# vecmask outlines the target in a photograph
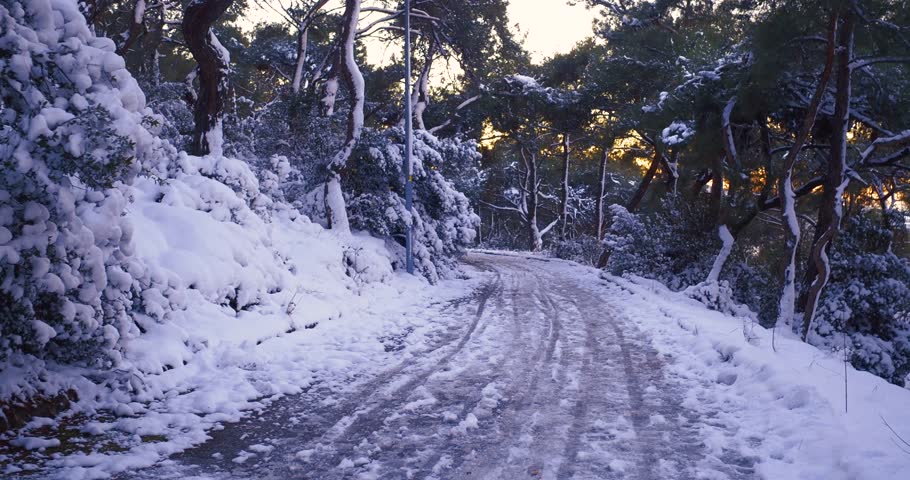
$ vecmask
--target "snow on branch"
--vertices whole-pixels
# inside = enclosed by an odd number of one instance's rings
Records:
[[[682,121],[673,121],[670,125],[662,130],[661,135],[661,140],[665,145],[672,146],[682,144],[695,134],[695,130],[687,123]]]
[[[879,148],[890,146],[901,146],[910,143],[910,130],[904,130],[903,132],[887,137],[879,138],[870,144],[862,153],[860,163],[862,165],[884,165],[895,161],[906,154],[907,148],[901,150],[885,157],[872,160],[872,158]]]
[[[886,56],[884,57],[879,57],[863,59],[857,59],[849,64],[851,70],[861,69],[875,64],[884,63],[910,63],[910,57],[906,56]]]
[[[724,144],[724,149],[730,163],[733,164],[738,164],[738,158],[733,135],[730,118],[734,107],[736,104],[736,98],[734,95],[727,103],[724,108],[722,114],[722,125]]]

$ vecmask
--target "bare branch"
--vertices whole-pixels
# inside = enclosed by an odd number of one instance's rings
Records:
[[[880,57],[864,59],[857,59],[849,64],[850,69],[853,70],[864,68],[871,65],[882,63],[910,63],[910,57],[902,56],[887,56],[885,57]]]

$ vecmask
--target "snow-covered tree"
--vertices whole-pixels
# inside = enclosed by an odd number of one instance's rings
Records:
[[[414,179],[414,201],[413,214],[405,209],[404,188],[402,171],[404,151],[404,131],[397,127],[382,132],[368,131],[358,152],[351,158],[348,202],[352,227],[397,242],[391,244],[399,266],[404,265],[404,236],[408,224],[413,225],[414,251],[415,263],[419,272],[434,283],[438,278],[450,276],[455,266],[454,258],[475,242],[479,219],[472,209],[467,197],[443,174],[447,171],[476,171],[479,154],[475,143],[457,138],[438,138],[425,131],[418,131],[415,136],[412,172]]]
[[[514,74],[497,81],[493,95],[496,105],[490,116],[491,126],[507,136],[509,147],[517,152],[520,161],[513,162],[509,168],[513,182],[492,202],[485,203],[493,209],[517,214],[524,228],[528,244],[532,251],[540,251],[543,247],[543,238],[563,221],[566,216],[569,198],[569,172],[570,142],[566,132],[581,121],[570,121],[562,117],[572,117],[572,106],[577,100],[577,94],[542,85],[539,81],[529,76]],[[549,143],[561,144],[562,172],[556,218],[544,226],[540,225],[539,213],[544,195],[541,189],[545,155],[544,151]],[[562,125],[562,129],[553,129],[552,124]]]

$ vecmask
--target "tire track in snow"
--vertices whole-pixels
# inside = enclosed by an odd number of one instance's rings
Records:
[[[446,479],[599,479],[663,480],[694,478],[705,454],[698,426],[706,421],[680,404],[685,391],[667,375],[664,363],[648,340],[597,285],[588,285],[562,261],[534,263],[524,256],[473,254],[466,260],[477,268],[494,273],[494,279],[443,316],[456,325],[463,316],[471,319],[466,327],[452,328],[434,345],[365,382],[355,383],[337,392],[317,386],[300,398],[316,407],[286,405],[287,412],[274,414],[271,418],[293,415],[303,419],[303,432],[295,435],[287,425],[273,455],[232,469],[228,478],[287,479],[407,478]],[[751,478],[753,471],[721,467],[719,478]],[[318,406],[323,398],[348,396],[336,406]],[[309,452],[303,460],[293,455],[300,450]]]
[[[398,397],[410,385],[437,372],[432,368],[412,375],[411,371],[425,369],[438,355],[454,345],[454,349],[443,355],[438,364],[447,362],[465,347],[474,334],[490,300],[503,288],[501,274],[481,263],[475,263],[480,271],[494,272],[494,278],[467,296],[448,303],[449,310],[459,311],[464,305],[475,302],[477,306],[467,329],[454,338],[440,340],[419,353],[422,363],[404,362],[363,383],[353,380],[349,386],[333,391],[316,382],[299,394],[283,397],[270,405],[262,415],[242,420],[239,424],[226,424],[222,432],[213,432],[216,442],[211,441],[179,454],[172,459],[178,465],[166,465],[162,468],[151,468],[137,474],[122,475],[117,478],[183,478],[191,474],[203,474],[212,478],[286,479],[289,473],[294,478],[335,478],[300,476],[298,452],[332,441],[330,435],[341,435],[338,429],[346,419],[359,417],[368,412],[362,407],[376,403],[371,398],[380,394],[383,386],[388,385],[398,378],[409,376],[413,378],[393,392]],[[258,462],[231,463],[234,453],[225,455],[226,451],[243,452],[246,445],[276,438],[281,442],[272,454]],[[336,405],[323,403],[334,397],[347,397],[348,399]],[[263,463],[273,464],[271,468]]]
[[[309,467],[320,466],[329,472],[347,459],[355,460],[357,449],[372,433],[384,429],[387,418],[407,404],[406,400],[415,389],[426,382],[429,377],[443,368],[457,355],[461,353],[475,335],[487,309],[490,298],[503,289],[501,273],[495,272],[495,280],[485,285],[478,293],[476,310],[467,330],[459,340],[453,349],[445,354],[435,365],[417,365],[419,372],[412,374],[406,371],[409,365],[385,374],[372,381],[363,391],[367,397],[356,397],[351,401],[345,414],[324,434],[308,443],[319,447],[328,446],[328,458],[311,459]],[[403,383],[389,392],[383,393],[381,387],[385,384],[397,384]],[[306,478],[322,478],[308,476]]]
[[[497,305],[501,317],[510,317],[511,342],[508,347],[511,366],[509,374],[499,375],[501,385],[505,390],[498,417],[488,418],[483,430],[497,432],[491,439],[485,432],[479,432],[469,438],[452,438],[452,444],[429,458],[416,478],[432,477],[434,466],[447,455],[450,460],[449,469],[456,469],[471,461],[471,453],[506,447],[510,444],[501,440],[502,432],[515,429],[510,425],[516,421],[514,411],[519,411],[536,397],[537,383],[541,377],[540,371],[544,364],[544,357],[550,358],[558,336],[558,320],[551,315],[544,315],[547,324],[544,328],[544,334],[535,334],[536,324],[527,322],[528,316],[539,309],[538,298],[544,290],[543,286],[529,270],[518,268],[513,265],[505,272],[490,265],[511,280],[508,297],[504,291]],[[525,360],[524,354],[529,351],[534,353]],[[534,292],[529,296],[529,290]]]
[[[504,478],[536,478],[552,469],[554,462],[551,452],[557,451],[566,440],[566,425],[571,423],[565,393],[574,391],[572,385],[581,377],[574,353],[568,348],[558,354],[556,349],[580,333],[569,328],[564,336],[565,323],[577,326],[577,322],[566,322],[569,311],[559,306],[552,293],[555,285],[554,278],[542,271],[528,266],[526,259],[514,257],[493,262],[510,262],[502,269],[511,271],[510,276],[525,279],[523,295],[517,296],[513,306],[516,326],[528,323],[517,315],[519,308],[518,298],[530,299],[545,323],[536,343],[534,367],[527,372],[530,378],[513,384],[510,390],[514,398],[503,412],[499,425],[501,437],[485,449],[478,457],[454,470],[451,478],[472,478],[481,479]],[[516,352],[526,346],[515,344]]]

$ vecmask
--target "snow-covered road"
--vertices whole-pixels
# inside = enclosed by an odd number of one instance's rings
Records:
[[[450,330],[430,348],[371,377],[334,391],[315,385],[304,393],[279,400],[262,414],[213,433],[213,440],[172,458],[172,464],[145,471],[145,478],[296,478],[314,479],[365,478],[516,479],[520,478],[643,479],[696,478],[696,471],[718,478],[750,478],[753,461],[731,450],[721,457],[707,455],[698,433],[702,415],[681,406],[684,386],[667,372],[665,361],[599,286],[567,273],[571,264],[539,258],[475,252],[465,260],[469,267],[490,272],[489,281],[471,296],[454,302],[442,310]]]

